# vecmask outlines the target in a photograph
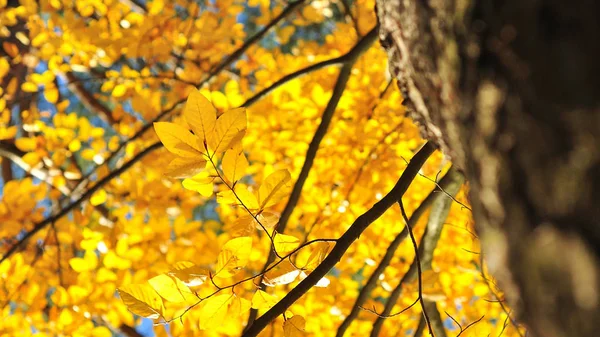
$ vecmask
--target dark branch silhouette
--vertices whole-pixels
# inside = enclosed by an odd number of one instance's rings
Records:
[[[369,225],[380,217],[389,208],[401,198],[408,188],[422,166],[433,152],[435,151],[436,147],[430,143],[426,143],[412,159],[391,191],[379,201],[371,208],[356,219],[346,232],[339,238],[337,243],[329,254],[318,267],[303,280],[280,301],[263,315],[256,320],[243,334],[244,337],[255,336],[259,333],[272,321],[284,312],[291,305],[309,290],[337,264],[341,259],[353,242],[357,240],[359,237]]]

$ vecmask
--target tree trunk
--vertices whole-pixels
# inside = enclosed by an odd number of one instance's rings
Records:
[[[600,2],[593,0],[427,0],[377,0],[381,44],[388,53],[391,73],[396,77],[409,113],[420,124],[423,136],[437,142],[451,159],[465,171],[470,183],[474,215],[488,264],[503,288],[511,305],[516,308],[533,335],[548,337],[595,336],[600,326],[600,139]]]

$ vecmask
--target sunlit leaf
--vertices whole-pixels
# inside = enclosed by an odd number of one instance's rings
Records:
[[[185,128],[177,124],[166,122],[154,122],[154,128],[160,140],[168,151],[180,157],[195,157],[202,158],[202,150],[198,145],[197,138]]]
[[[234,145],[241,140],[245,132],[247,125],[245,108],[235,108],[237,109],[230,110],[226,112],[217,119],[214,130],[208,137],[208,143],[213,154],[221,153],[232,147]]]
[[[172,160],[167,167],[164,174],[170,178],[179,179],[187,178],[192,177],[202,172],[205,168],[206,164],[206,160],[202,158],[198,157],[193,157],[189,158],[185,157],[179,157]]]
[[[163,301],[159,295],[150,285],[146,283],[147,284],[130,285],[122,287],[118,289],[119,294],[123,302],[131,312],[137,315],[148,318],[155,319],[162,317],[164,310]]]
[[[285,255],[293,251],[299,246],[300,240],[293,236],[277,233],[276,233],[273,239],[275,249],[279,255]]]
[[[189,190],[195,191],[206,197],[208,197],[212,195],[214,189],[213,182],[214,179],[208,175],[206,171],[199,173],[192,177],[184,179],[182,183],[183,187]]]
[[[277,204],[290,193],[291,186],[290,182],[291,178],[289,171],[283,169],[274,172],[267,177],[263,182],[258,192],[258,201],[260,209]]]
[[[248,300],[244,298],[242,298],[238,296],[234,296],[234,297],[231,301],[229,306],[228,315],[234,318],[238,318],[245,313],[250,310],[251,306],[251,301]]]
[[[170,302],[178,303],[179,302],[184,302],[188,300],[192,300],[197,299],[193,293],[182,281],[175,277],[164,274],[161,274],[157,276],[152,278],[148,282],[161,297]]]
[[[254,294],[251,303],[252,308],[260,310],[267,309],[269,309],[275,305],[278,301],[278,299],[274,296],[262,290],[258,289]]]
[[[190,262],[180,262],[174,265],[174,269],[169,272],[168,274],[177,278],[183,282],[186,286],[193,287],[201,285],[207,280],[209,274],[208,270],[205,269]]]
[[[239,237],[229,240],[223,247],[219,254],[216,268],[215,275],[222,278],[233,276],[248,263],[252,246],[252,237]]]
[[[303,316],[295,315],[290,318],[284,321],[283,325],[284,335],[286,337],[295,337],[304,336],[305,332],[305,328],[306,322]]]
[[[248,162],[240,144],[236,144],[234,147],[226,151],[223,157],[222,164],[223,173],[228,180],[233,183],[237,182],[240,178],[244,176],[248,167]]]
[[[202,330],[221,325],[225,321],[229,306],[235,295],[231,294],[219,294],[206,299],[201,303],[198,316],[199,320],[199,328]]]
[[[295,267],[289,260],[290,259],[286,259],[280,262],[278,261],[273,262],[269,268],[271,268],[264,276],[263,283],[268,286],[272,286],[288,284],[296,280],[296,279],[300,274],[300,270]]]
[[[186,119],[188,124],[196,136],[200,139],[204,141],[208,138],[206,137],[211,134],[217,121],[216,110],[210,101],[201,94],[199,90],[194,90],[188,97],[186,105],[183,114]]]
[[[309,270],[313,270],[324,260],[331,246],[329,242],[317,242],[311,245],[311,253],[310,255],[304,264],[303,269]]]
[[[90,203],[95,206],[101,205],[102,204],[106,202],[107,198],[107,194],[105,190],[103,189],[101,189],[96,192],[90,197]]]
[[[273,229],[278,224],[280,217],[280,215],[272,212],[264,211],[257,216],[257,220],[259,221],[261,225],[267,229]],[[257,222],[257,225],[256,223],[257,229],[261,229]]]

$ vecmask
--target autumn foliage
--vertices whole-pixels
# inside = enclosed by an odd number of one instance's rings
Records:
[[[401,106],[402,97],[387,72],[386,56],[379,46],[373,0],[239,1],[0,0],[0,113],[0,149],[2,173],[2,199],[0,203],[0,336],[233,336],[262,334],[266,336],[426,336],[518,336],[524,334],[485,267],[461,175],[432,145],[425,142]]]

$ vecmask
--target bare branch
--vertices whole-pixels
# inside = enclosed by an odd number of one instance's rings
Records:
[[[38,232],[42,229],[66,215],[92,196],[95,192],[103,187],[113,179],[123,173],[140,160],[155,149],[159,148],[162,144],[158,142],[151,145],[129,161],[124,164],[119,168],[113,171],[90,188],[77,199],[69,204],[54,215],[51,216],[36,224],[32,230],[24,234],[4,255],[0,260],[0,263],[12,256],[19,248]]]
[[[289,4],[282,12],[258,32],[247,40],[244,44],[230,55],[220,64],[212,70],[206,78],[195,86],[199,88],[210,81],[213,77],[217,75],[239,57],[252,45],[258,41],[274,26],[293,11],[296,7],[302,4],[306,0],[299,0]],[[125,141],[120,143],[116,150],[111,153],[104,162],[109,162],[115,158],[127,144],[139,138],[147,131],[152,128],[154,122],[158,122],[186,102],[187,98],[183,98],[164,110],[147,123],[142,126],[134,135]],[[87,185],[91,176],[96,172],[100,165],[97,165],[91,172],[84,176],[78,185],[74,190],[75,193],[80,193],[83,188]],[[247,106],[246,103],[242,106]]]
[[[370,293],[375,287],[380,276],[391,261],[398,247],[408,235],[408,228],[406,226],[393,240],[388,247],[386,253],[359,293],[353,306],[350,313],[346,317],[339,327],[336,336],[342,337],[351,324],[357,317],[360,309],[369,297]],[[438,193],[440,188],[446,189],[453,183],[452,170],[441,179],[438,187],[434,188],[411,215],[408,221],[408,227],[413,228],[419,221],[421,217],[431,205],[434,200],[438,199]]]
[[[368,49],[376,39],[378,26],[376,26],[347,53],[341,57],[344,64],[339,74],[331,96],[321,118],[321,122],[318,127],[309,145],[301,171],[295,183],[290,196],[284,209],[281,214],[277,228],[278,233],[284,233],[288,221],[299,200],[304,184],[308,177],[321,142],[327,132],[328,128],[338,104],[344,92],[354,64],[358,57]],[[252,309],[249,315],[247,327],[251,326],[258,313],[256,309]],[[275,257],[275,253],[271,250],[263,268],[263,271],[272,263]],[[261,281],[261,289],[266,289]]]
[[[60,185],[56,186],[53,182],[48,170],[37,167],[33,167],[22,159],[22,153],[15,148],[0,142],[0,156],[9,160],[26,172],[32,176],[44,182],[51,187],[54,188],[60,192],[65,196],[69,197],[73,197],[73,191],[68,185]],[[108,209],[102,205],[94,206],[96,209],[108,223],[112,223],[113,221],[110,217]],[[74,181],[67,180],[68,184],[69,183]]]
[[[445,332],[443,321],[440,313],[437,307],[436,302],[427,300],[423,300],[425,308],[423,310],[423,314],[427,313],[429,316],[431,326],[435,336],[440,337],[447,337],[446,330]],[[425,315],[422,316],[425,317]]]
[[[305,0],[295,0],[297,1],[290,2],[286,8],[276,17],[272,20],[259,31],[250,38],[239,48],[225,59],[217,66],[212,70],[210,72],[207,78],[201,82],[200,86],[209,81],[213,77],[220,72],[243,54],[248,48],[254,44],[259,40],[273,27],[290,14],[297,8],[305,2]]]
[[[112,114],[111,110],[109,109],[84,87],[83,82],[78,80],[78,78],[72,72],[68,72],[64,74],[68,82],[70,83],[69,86],[72,92],[74,92],[87,108],[110,125],[113,125],[116,121]]]
[[[415,237],[411,227],[409,227],[408,223],[408,219],[406,215],[402,201],[400,198],[399,203],[402,215],[405,220],[408,231],[415,251],[415,257],[414,261],[417,267],[418,293],[418,299],[421,303],[422,311],[430,335],[434,336],[433,330],[431,324],[426,308],[423,298],[422,288],[422,267],[421,260]],[[423,236],[422,244],[428,241],[424,241],[427,236]],[[378,316],[378,320],[382,319]]]
[[[409,269],[392,292],[389,297],[383,311],[375,321],[371,332],[371,336],[377,336],[379,333],[384,323],[384,319],[397,315],[391,313],[402,292],[403,285],[412,282],[417,277],[419,281],[419,297],[422,307],[425,308],[422,297],[421,271],[421,267],[426,270],[431,269],[431,265],[434,251],[439,239],[443,225],[448,214],[452,203],[452,199],[447,198],[445,194],[436,193],[425,232],[420,244],[416,252],[415,257]],[[455,168],[451,168],[443,179],[444,181],[448,177],[449,181],[445,187],[445,190],[452,195],[456,194],[464,181],[464,177]],[[407,225],[406,228],[415,248],[417,245],[410,225],[410,220],[406,217],[403,206],[400,199],[399,203]],[[430,332],[432,331],[429,319],[427,321]],[[423,309],[425,316],[427,310]]]
[[[340,238],[330,253],[316,269],[303,280],[280,301],[252,324],[243,334],[243,337],[256,336],[272,321],[284,312],[290,306],[304,294],[309,290],[337,264],[351,245],[371,223],[378,219],[383,213],[401,198],[426,160],[436,149],[432,143],[426,143],[423,147],[413,158],[392,190],[370,209],[357,218],[345,233]]]

